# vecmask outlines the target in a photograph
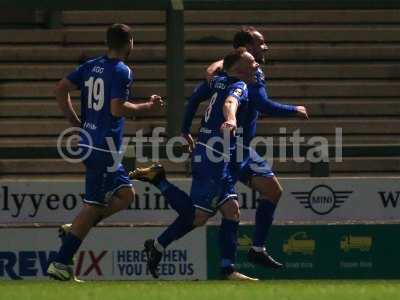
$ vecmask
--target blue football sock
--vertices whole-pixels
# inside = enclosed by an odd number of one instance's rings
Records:
[[[186,212],[179,215],[172,224],[168,226],[166,230],[157,238],[158,243],[162,245],[165,248],[169,246],[172,242],[179,239],[194,229],[193,220],[194,222],[194,212],[195,210],[193,206],[189,206],[191,207]]]
[[[172,185],[167,179],[163,179],[159,181],[156,185],[156,186],[162,193],[170,187],[170,185]]]
[[[159,188],[170,206],[179,214],[184,214],[191,210],[193,205],[192,201],[188,194],[187,194],[175,185],[171,183],[166,180],[163,180],[162,183],[163,189]]]
[[[226,219],[222,219],[221,225],[220,226],[219,239],[221,255],[221,267],[224,268],[235,265],[235,263],[237,244],[237,235],[239,223],[240,222]]]
[[[68,264],[71,262],[74,255],[76,253],[80,246],[82,242],[81,240],[70,232],[64,237],[62,244],[55,260],[56,261],[63,264]]]
[[[273,220],[274,213],[276,208],[276,205],[270,201],[265,199],[261,199],[263,200],[259,200],[258,206],[256,210],[255,227],[253,238],[253,246],[260,247],[265,247],[265,242],[267,238],[267,235],[272,224]]]

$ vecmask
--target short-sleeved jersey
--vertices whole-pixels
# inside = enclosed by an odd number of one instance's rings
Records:
[[[114,99],[125,101],[129,99],[130,90],[133,80],[133,75],[131,69],[120,60],[116,59],[111,59],[106,56],[102,56],[88,61],[80,66],[66,77],[81,91],[81,115],[82,127],[88,134],[91,140],[81,133],[80,145],[83,147],[89,147],[93,149],[93,152],[98,151],[102,152],[115,150],[119,151],[122,143],[124,122],[124,117],[116,117],[111,114],[111,100]],[[114,143],[112,148],[108,147],[110,142]]]
[[[238,102],[237,122],[240,127],[242,112],[243,112],[248,101],[248,95],[247,86],[244,82],[232,77],[224,75],[225,76],[215,76],[208,84],[206,89],[204,85],[198,88],[204,89],[204,93],[210,97],[209,104],[201,121],[201,126],[198,138],[200,142],[206,143],[210,137],[222,135],[220,129],[225,120],[223,109],[226,98],[230,96],[235,98]]]

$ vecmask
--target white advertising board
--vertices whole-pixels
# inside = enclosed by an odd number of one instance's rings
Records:
[[[351,220],[358,221],[373,220],[377,221],[400,220],[400,182],[398,178],[288,178],[280,180],[284,191],[275,215],[275,220],[279,222],[296,221],[342,221]],[[19,181],[0,181],[0,223],[49,223],[58,224],[72,221],[79,210],[84,194],[84,185],[82,181],[33,181],[29,182]],[[119,213],[106,220],[105,223],[125,222],[136,224],[168,224],[176,217],[176,213],[168,207],[167,201],[156,188],[147,183],[135,182],[134,184],[137,194],[137,201],[127,210]],[[257,199],[257,194],[241,184],[237,184],[237,189],[241,206],[241,221],[253,222]],[[171,181],[185,191],[189,193],[191,179]]]
[[[143,244],[146,239],[157,237],[164,227],[136,227],[132,228],[122,227],[103,227],[93,229],[83,243],[75,258],[75,275],[82,280],[148,280],[152,278],[146,267],[146,256],[143,250]],[[46,272],[49,262],[53,260],[61,244],[57,236],[57,228],[2,228],[0,232],[0,240],[3,241],[0,251],[0,279],[43,279],[47,277]],[[173,243],[165,252],[159,270],[161,280],[202,280],[207,278],[207,265],[206,232],[204,227],[195,230],[182,239]]]

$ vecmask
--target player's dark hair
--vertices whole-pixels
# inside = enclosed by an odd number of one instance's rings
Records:
[[[242,27],[240,31],[239,31],[234,35],[233,42],[233,46],[235,49],[241,47],[245,47],[245,46],[254,42],[254,39],[253,34],[256,30],[254,27],[250,26],[245,26],[243,27]]]
[[[128,45],[130,41],[133,37],[131,29],[128,25],[122,24],[112,24],[107,30],[107,32],[106,43],[109,49],[118,50],[122,49],[123,48],[127,45]]]
[[[225,71],[229,71],[241,58],[243,55],[247,50],[247,49],[243,47],[240,47],[234,50],[224,57],[223,68]]]

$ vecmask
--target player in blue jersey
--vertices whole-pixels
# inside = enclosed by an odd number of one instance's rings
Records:
[[[83,161],[86,167],[85,196],[83,207],[74,220],[70,229],[63,238],[63,242],[56,258],[49,266],[47,271],[50,277],[59,280],[67,281],[73,278],[73,271],[70,265],[73,256],[92,227],[105,218],[128,207],[135,197],[135,192],[128,176],[119,160],[123,135],[124,117],[131,117],[139,111],[157,108],[162,105],[161,97],[154,95],[145,103],[135,104],[128,101],[133,78],[133,72],[124,62],[128,57],[133,46],[132,32],[129,26],[122,24],[115,24],[107,29],[107,54],[89,61],[81,65],[73,72],[59,82],[56,88],[56,98],[61,109],[71,125],[81,129],[80,141],[79,146],[85,159]],[[81,93],[81,117],[79,118],[73,108],[70,97],[70,92],[78,88]],[[83,129],[87,134],[82,134]]]
[[[256,125],[259,114],[267,114],[270,116],[295,116],[304,119],[308,119],[306,108],[302,106],[285,105],[275,102],[268,98],[263,71],[260,67],[257,71],[257,79],[255,83],[248,85],[249,101],[247,116],[243,123],[243,145],[237,145],[243,148],[243,160],[236,169],[234,180],[239,180],[253,189],[259,192],[258,206],[256,211],[255,226],[255,230],[253,236],[253,244],[248,253],[248,260],[252,263],[267,267],[278,269],[283,265],[271,257],[266,250],[265,245],[268,233],[272,223],[275,210],[282,193],[282,188],[277,178],[266,161],[259,156],[254,149],[250,148],[250,143],[256,133]],[[265,63],[265,53],[268,48],[265,42],[263,35],[253,27],[245,27],[235,34],[233,42],[234,48],[245,47],[255,58],[258,63]],[[201,97],[196,99],[192,98],[187,107],[184,119],[184,125],[182,129],[182,134],[186,139],[191,147],[194,148],[194,141],[190,134],[190,128],[195,113],[200,103],[205,100]],[[214,63],[207,70],[207,75],[209,79],[217,73],[223,72],[223,60]]]
[[[247,52],[245,48],[239,48],[225,57],[224,62],[224,67],[227,73],[221,76],[216,76],[209,82],[205,82],[196,88],[192,97],[211,98],[209,105],[202,119],[198,144],[192,156],[192,164],[193,178],[190,196],[166,180],[164,171],[161,165],[154,165],[149,168],[137,169],[130,174],[132,178],[150,182],[157,186],[168,201],[171,207],[178,212],[178,217],[157,239],[145,241],[145,249],[148,259],[148,267],[154,278],[158,277],[157,267],[161,260],[163,250],[174,241],[182,237],[196,227],[204,225],[219,209],[223,216],[222,223],[223,233],[220,237],[221,259],[221,271],[224,278],[232,280],[255,280],[236,271],[234,267],[236,248],[237,233],[239,221],[239,207],[236,197],[232,197],[232,185],[224,184],[225,180],[229,180],[230,176],[229,162],[236,145],[235,137],[231,136],[224,150],[223,143],[214,143],[215,140],[223,140],[223,132],[227,131],[233,133],[246,115],[247,105],[247,83],[254,81],[258,65],[251,54]]]

